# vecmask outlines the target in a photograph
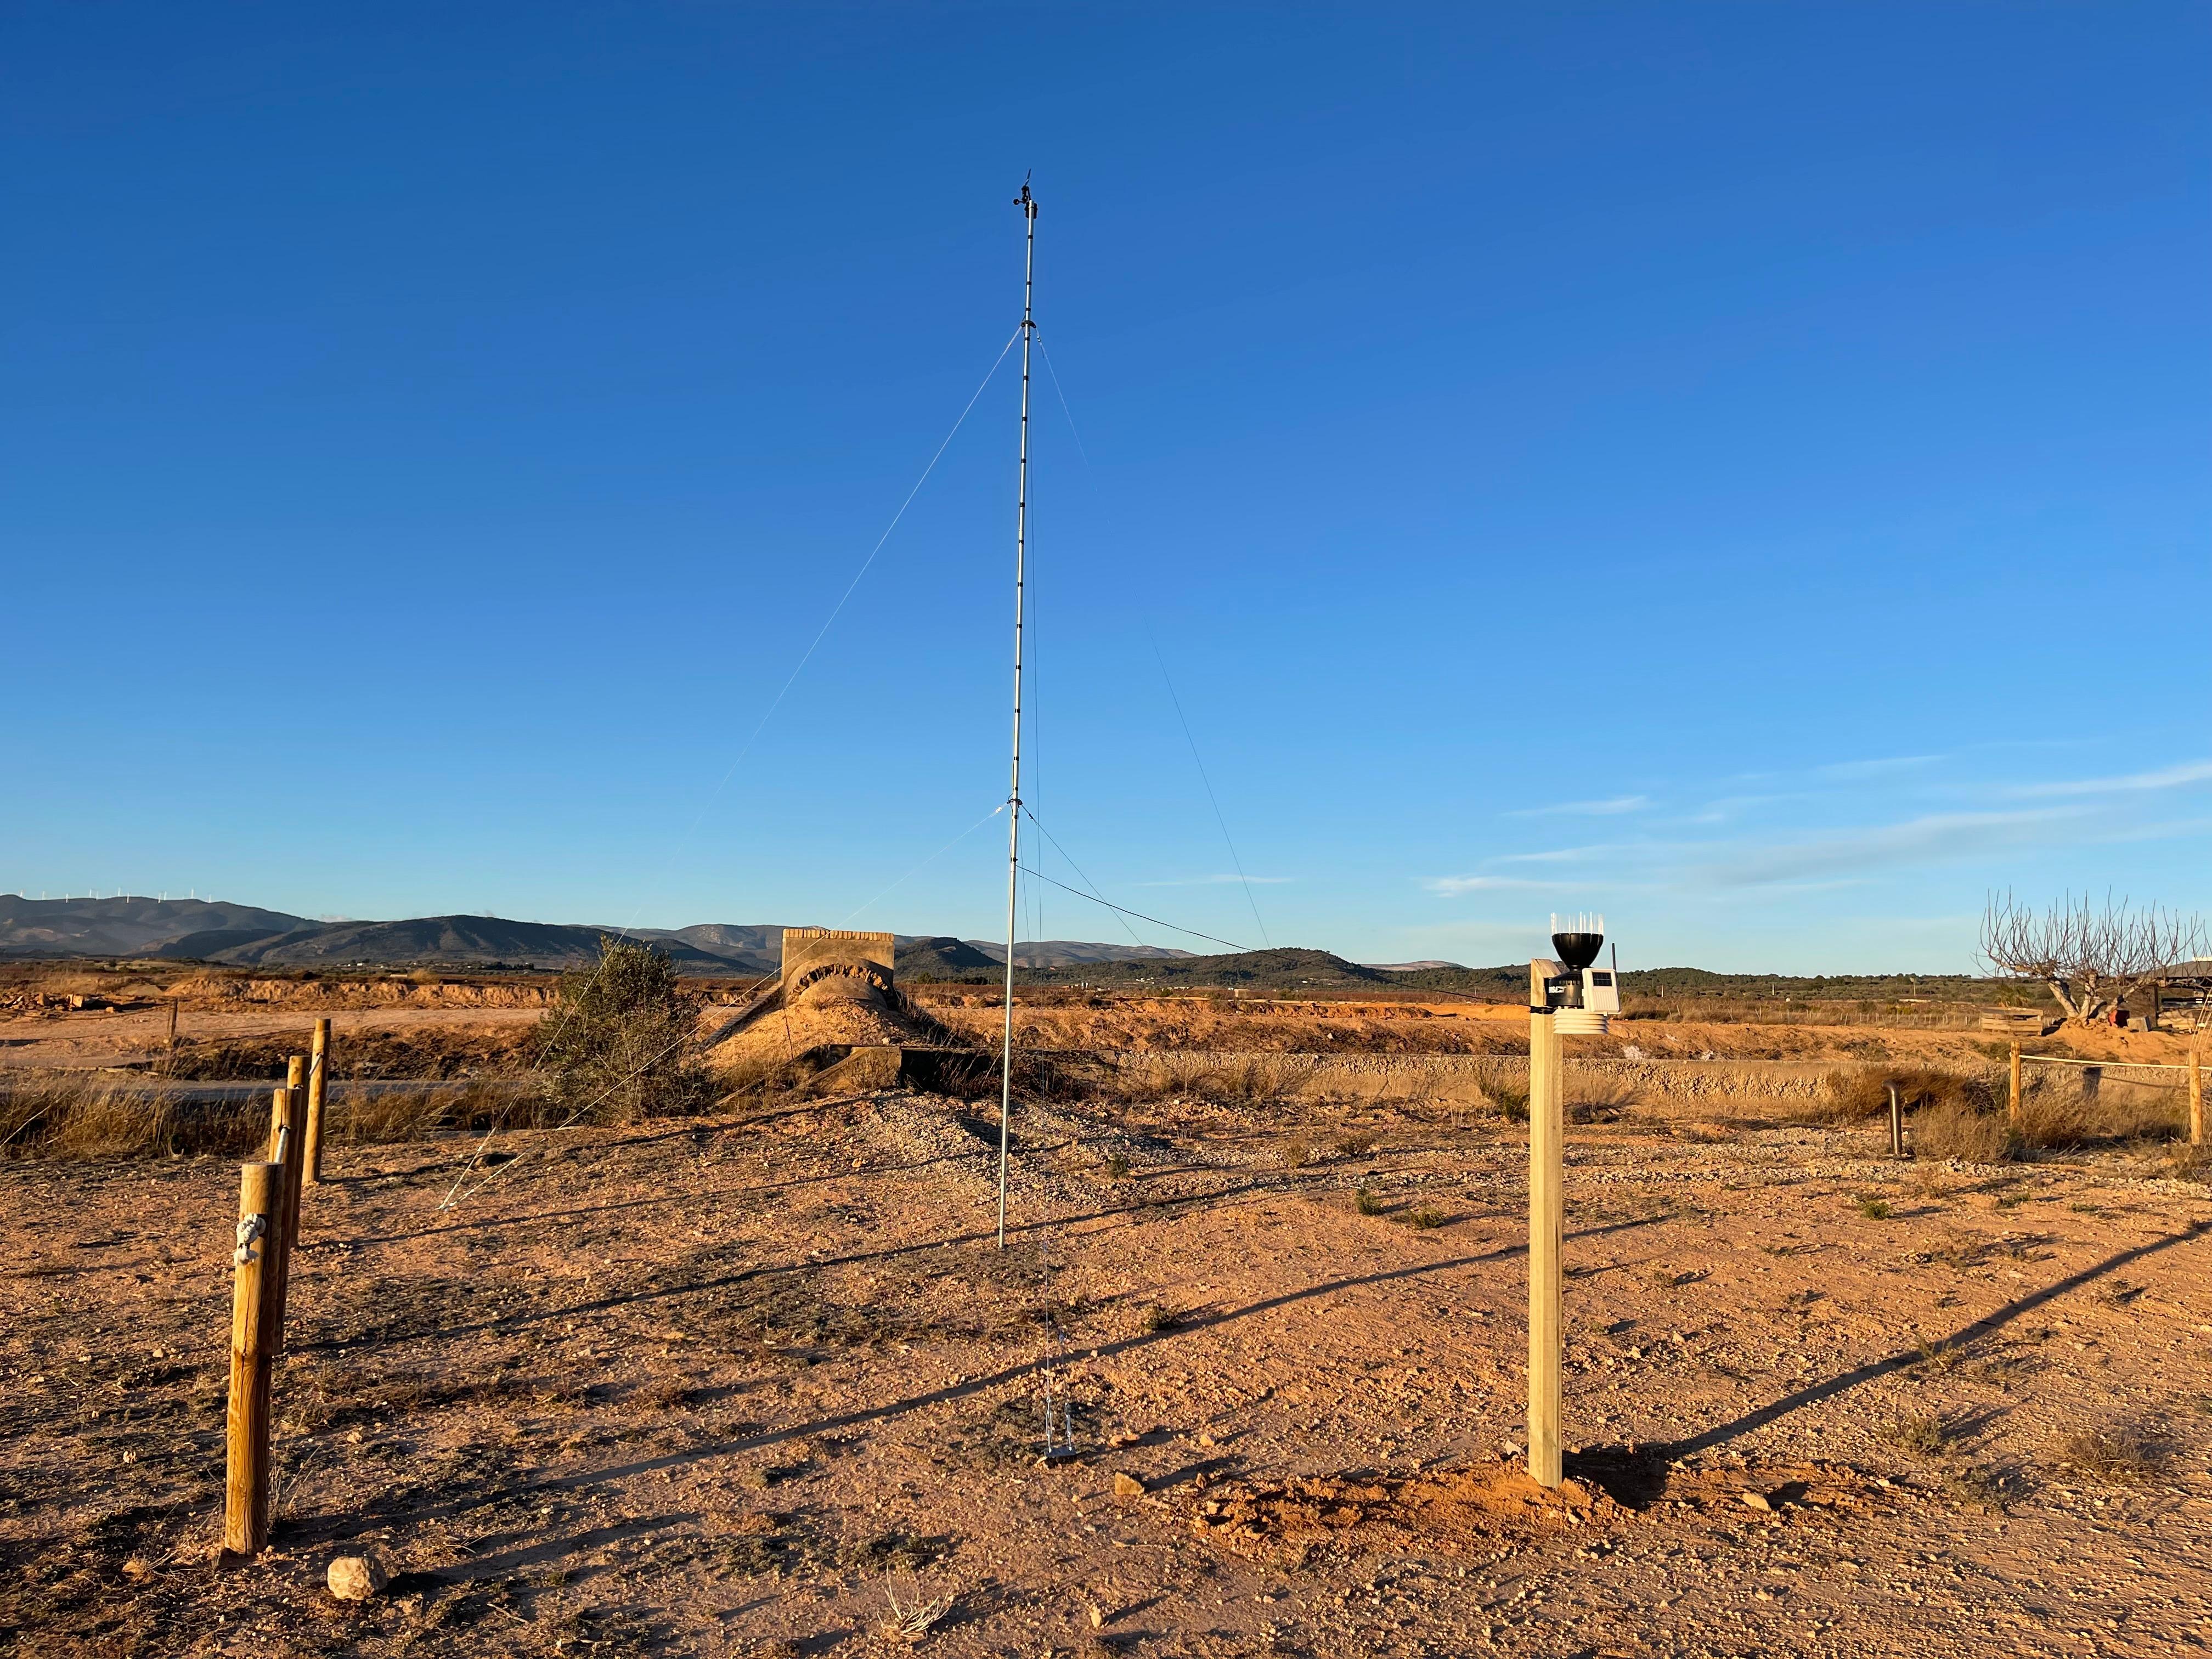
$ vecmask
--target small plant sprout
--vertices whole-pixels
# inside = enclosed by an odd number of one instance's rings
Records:
[[[1382,1198],[1370,1188],[1362,1184],[1354,1193],[1353,1203],[1356,1212],[1361,1215],[1374,1216],[1382,1214],[1385,1207]]]
[[[1916,1365],[1929,1367],[1937,1370],[1947,1371],[1953,1368],[1961,1357],[1960,1348],[1952,1342],[1923,1338],[1917,1341]]]
[[[895,1578],[887,1574],[883,1589],[890,1611],[881,1630],[885,1638],[918,1645],[950,1613],[956,1598],[951,1591],[935,1598],[925,1598],[909,1573],[903,1593]]]
[[[1883,1220],[1890,1218],[1893,1212],[1891,1206],[1887,1200],[1869,1195],[1861,1199],[1858,1204],[1858,1212],[1863,1218],[1872,1220]]]

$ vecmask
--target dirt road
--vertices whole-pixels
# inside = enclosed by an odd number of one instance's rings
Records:
[[[112,1012],[94,1011],[0,1018],[0,1068],[73,1070],[146,1064],[158,1059],[166,1050],[169,1017],[166,1007]],[[331,1018],[336,1039],[368,1032],[416,1033],[528,1029],[544,1017],[538,1008],[426,1008],[393,1007],[322,1011],[286,1009],[188,1010],[179,1019],[179,1039],[189,1042],[295,1036],[304,1051],[317,1017]]]

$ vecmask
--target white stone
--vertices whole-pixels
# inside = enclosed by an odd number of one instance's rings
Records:
[[[342,1600],[365,1601],[384,1589],[390,1582],[388,1571],[375,1557],[365,1556],[342,1556],[332,1560],[327,1572],[327,1584],[331,1594]]]

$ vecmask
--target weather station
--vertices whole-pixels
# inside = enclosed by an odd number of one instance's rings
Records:
[[[1603,1035],[1620,1007],[1616,951],[1608,968],[1595,966],[1606,941],[1603,916],[1580,914],[1570,919],[1553,915],[1550,938],[1557,957],[1532,958],[1530,971],[1529,1145],[1529,1380],[1528,1455],[1530,1476],[1547,1487],[1558,1487],[1564,1475],[1560,1429],[1563,1363],[1564,1107],[1562,1038],[1567,1035]]]
[[[1616,945],[1613,964],[1602,969],[1595,965],[1604,944],[1604,917],[1583,915],[1570,919],[1553,916],[1551,937],[1558,957],[1533,959],[1531,1013],[1547,1012],[1556,1019],[1556,1030],[1562,1035],[1603,1035],[1609,1030],[1609,1016],[1620,1012]]]

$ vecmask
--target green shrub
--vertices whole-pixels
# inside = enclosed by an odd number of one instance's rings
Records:
[[[653,1115],[702,1110],[713,1097],[713,1084],[698,1050],[700,998],[681,988],[673,965],[665,956],[645,945],[601,936],[601,960],[592,968],[564,975],[542,1028],[546,1036],[541,1060],[554,1100],[570,1121],[627,1122]]]

